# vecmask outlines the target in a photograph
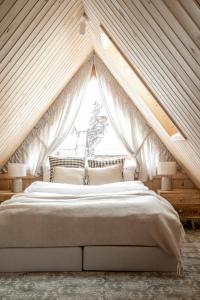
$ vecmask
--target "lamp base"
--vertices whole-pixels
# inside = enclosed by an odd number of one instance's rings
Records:
[[[18,193],[22,192],[23,188],[23,183],[21,178],[14,178],[12,182],[12,192],[14,193]]]
[[[161,190],[169,191],[172,190],[172,183],[171,176],[163,176],[161,179]]]

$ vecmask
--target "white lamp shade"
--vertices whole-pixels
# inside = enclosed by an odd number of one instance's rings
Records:
[[[157,174],[160,175],[175,175],[176,173],[176,162],[170,161],[166,161],[168,162],[159,162],[157,170]]]
[[[20,163],[8,163],[8,176],[13,177],[21,177],[26,176],[26,164]]]

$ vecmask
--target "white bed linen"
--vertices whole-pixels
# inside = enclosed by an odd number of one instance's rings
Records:
[[[168,201],[149,190],[140,182],[124,182],[99,186],[85,186],[83,187],[63,184],[44,183],[40,182],[34,183],[26,190],[26,193],[12,197],[11,199],[4,202],[0,207],[0,247],[49,247],[72,246],[101,245],[126,245],[159,246],[168,253],[175,256],[180,262],[180,248],[183,235],[183,229],[179,219],[178,215]],[[62,191],[58,189],[62,186]]]
[[[102,193],[100,192],[107,193],[111,193],[127,191],[140,190],[148,190],[148,188],[140,181],[133,181],[119,182],[107,184],[99,185],[87,185],[79,186],[70,184],[54,183],[44,182],[40,181],[36,181],[31,184],[25,191],[25,193],[41,192],[44,193],[56,193],[61,194],[80,195],[89,194]]]

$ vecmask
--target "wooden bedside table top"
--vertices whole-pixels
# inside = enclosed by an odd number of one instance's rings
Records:
[[[0,190],[0,195],[11,195],[20,194],[18,193],[12,192],[11,190]]]
[[[157,190],[157,193],[162,196],[168,200],[172,203],[187,203],[192,205],[194,203],[199,203],[200,205],[200,190],[196,189],[174,189],[176,190],[167,191],[161,190]]]
[[[188,193],[186,194],[191,193],[198,193],[196,194],[200,193],[200,190],[198,189],[175,189],[168,191],[170,190],[163,190],[159,189],[158,191],[157,189],[157,193],[160,194],[176,194],[185,193],[183,194]]]
[[[20,193],[15,193],[10,190],[0,190],[0,203],[4,202],[4,201],[9,199],[13,196],[18,194],[22,194]]]

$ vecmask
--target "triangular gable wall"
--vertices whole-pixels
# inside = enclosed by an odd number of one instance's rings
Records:
[[[92,65],[93,57],[94,53],[83,65],[71,80],[65,87],[57,98],[44,115],[29,134],[20,147],[16,151],[12,156],[10,160],[13,162],[25,162],[29,161],[34,156],[35,150],[32,151],[32,149],[35,149],[35,142],[37,142],[39,150],[46,142],[46,134],[49,132],[47,128],[52,128],[53,125],[52,120],[57,121],[58,112],[59,110],[61,115],[63,110],[57,107],[62,107],[62,106],[69,91],[71,86],[76,88],[79,75],[80,73],[87,76],[85,72],[87,65]],[[151,133],[151,135],[155,141],[159,144],[160,154],[161,159],[173,160],[172,156],[161,142],[158,137]],[[102,60],[95,56],[95,59],[104,71],[103,72],[109,73],[108,81],[117,84],[117,82],[115,83],[115,78],[112,78],[112,73],[106,70],[106,66],[100,62]],[[124,94],[124,100],[131,104],[132,101],[131,100],[124,91],[119,82],[119,87],[115,86],[115,90],[119,90],[119,94],[120,94],[122,98],[119,100],[123,101],[123,96]],[[149,127],[148,124],[143,117],[137,114],[141,123],[141,124],[144,128]],[[133,111],[139,111],[133,108]],[[39,146],[40,141],[42,146]],[[132,104],[135,108],[134,102]],[[149,130],[152,132],[152,129]],[[44,141],[42,140],[44,137]],[[155,157],[157,153],[156,151]]]
[[[113,1],[105,0],[101,1],[87,0],[58,1],[50,0],[46,2],[38,0],[33,10],[34,3],[27,2],[25,6],[22,1],[3,1],[0,5],[0,29],[1,63],[0,70],[1,74],[0,83],[0,132],[1,136],[0,151],[0,166],[7,160],[21,143],[66,83],[80,66],[91,51],[93,47],[121,84],[160,137],[170,150],[184,166],[195,182],[200,188],[200,104],[199,100],[200,90],[200,75],[199,71],[200,43],[199,45],[200,12],[198,1],[194,0],[189,1],[181,0],[167,1],[169,0],[148,1],[144,0],[124,1],[119,0]],[[105,52],[98,43],[101,23],[105,28],[112,38],[130,62],[139,73],[179,127],[186,137],[186,141],[172,141],[142,102],[137,100],[131,86],[123,79],[123,70],[116,69],[111,57],[107,56]],[[88,17],[88,28],[92,30],[92,36],[86,29],[86,34],[81,36],[79,32],[80,19],[85,10]],[[89,40],[93,35],[93,43]]]

